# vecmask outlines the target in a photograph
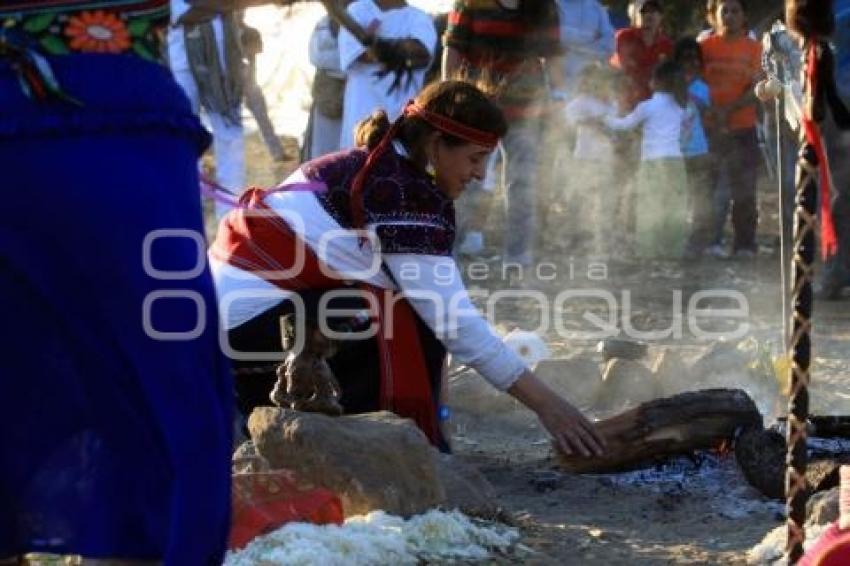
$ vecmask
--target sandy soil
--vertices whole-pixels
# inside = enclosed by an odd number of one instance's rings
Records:
[[[486,409],[465,410],[463,396],[451,400],[456,408],[452,425],[454,450],[459,457],[476,465],[497,488],[499,503],[514,514],[524,534],[523,543],[535,551],[524,563],[557,564],[746,564],[746,552],[782,521],[783,504],[767,500],[745,483],[732,456],[723,457],[707,454],[672,461],[640,472],[601,476],[565,474],[554,467],[547,436],[532,415],[505,396]],[[541,280],[528,273],[516,286],[552,297],[565,289],[605,289],[617,295],[628,289],[632,298],[630,319],[639,330],[667,329],[674,318],[672,290],[681,289],[685,303],[699,289],[733,289],[747,296],[751,337],[778,350],[781,338],[781,299],[776,241],[776,199],[767,183],[760,190],[761,223],[759,229],[762,252],[752,261],[706,259],[695,263],[634,261],[587,257],[580,248],[566,248],[570,229],[556,222],[539,258],[557,266],[555,279]],[[816,305],[812,408],[817,414],[850,414],[850,382],[846,379],[850,346],[850,300]],[[295,166],[295,147],[288,143],[293,161],[273,165],[256,135],[248,140],[249,183],[264,186],[276,184]],[[501,331],[535,328],[542,314],[531,301],[518,301],[496,311],[496,323]],[[473,261],[490,265],[490,278],[468,282],[473,287],[492,292],[508,285],[501,272],[497,231],[487,234],[490,245],[483,256],[461,263],[466,270]],[[572,340],[551,331],[542,333],[555,357],[594,356],[595,340]],[[688,360],[711,345],[685,330],[683,337],[652,342],[652,352],[661,347],[676,349]],[[586,311],[599,312],[599,303],[573,301],[559,313],[568,329],[586,328],[580,316]],[[605,263],[608,274],[600,280],[598,271],[589,276],[591,264]],[[762,399],[763,405],[782,408],[785,399]],[[500,212],[495,211],[489,226],[501,226]],[[597,418],[607,415],[584,406],[590,415]],[[480,380],[479,376],[460,374],[459,380]],[[712,329],[722,330],[724,321],[715,321]],[[556,219],[560,213],[556,205],[551,209]]]

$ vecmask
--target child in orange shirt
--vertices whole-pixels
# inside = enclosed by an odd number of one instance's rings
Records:
[[[704,38],[700,43],[705,65],[704,79],[710,87],[712,110],[708,124],[711,148],[716,162],[714,187],[717,224],[714,244],[706,252],[719,256],[726,256],[722,246],[722,232],[726,217],[730,198],[732,202],[732,221],[734,233],[733,253],[739,257],[753,257],[757,251],[756,236],[757,215],[756,182],[760,157],[755,127],[757,119],[756,110],[757,101],[753,93],[753,86],[762,73],[760,43],[748,37],[746,23],[746,0],[710,0],[708,18],[717,32]],[[725,187],[719,185],[725,171]]]

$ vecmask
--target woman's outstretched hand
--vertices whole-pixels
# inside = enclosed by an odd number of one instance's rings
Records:
[[[604,455],[605,449],[604,439],[598,434],[593,424],[589,421],[571,404],[555,392],[531,372],[527,370],[508,390],[510,394],[536,413],[542,424],[552,436],[558,448],[568,455],[579,455],[587,457]]]
[[[604,440],[598,435],[593,424],[589,421],[571,404],[556,394],[545,407],[537,412],[540,421],[552,436],[558,448],[567,455],[578,455],[586,457],[603,455],[605,450]]]

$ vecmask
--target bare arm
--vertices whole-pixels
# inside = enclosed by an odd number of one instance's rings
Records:
[[[759,100],[755,92],[755,86],[759,81],[754,81],[738,98],[728,104],[721,106],[714,106],[709,108],[707,113],[713,117],[716,129],[725,130],[728,126],[729,116],[740,109],[757,104]]]
[[[717,108],[718,116],[720,118],[719,123],[726,127],[729,114],[733,113],[743,108],[756,105],[758,102],[758,98],[755,93],[754,88],[759,82],[766,78],[766,74],[761,65],[761,51],[752,54],[752,58],[750,62],[751,82],[749,86],[743,90],[742,94],[730,103]]]
[[[489,324],[471,302],[463,283],[461,274],[452,258],[390,253],[382,257],[400,285],[410,305],[452,354],[453,358],[474,368],[491,384],[501,390],[505,390],[535,413],[548,432],[553,436],[559,448],[568,454],[602,454],[602,443],[591,424],[574,407],[535,376],[525,365],[496,335]],[[437,282],[434,273],[448,273],[436,266],[444,266],[452,276]],[[403,271],[412,265],[419,265],[418,276],[412,277]],[[448,305],[446,313],[436,306]],[[441,299],[435,301],[434,293]]]
[[[644,102],[639,104],[629,115],[619,118],[609,117],[604,120],[606,126],[613,130],[620,131],[631,130],[642,124],[646,117],[645,115],[646,103]]]
[[[753,86],[756,82],[744,91],[740,97],[728,104],[722,107],[725,112],[730,113],[734,112],[745,107],[757,104],[758,100],[755,94]]]
[[[573,406],[533,374],[530,370],[526,370],[507,391],[515,398],[531,410],[536,413],[541,422],[554,439],[560,449],[567,455],[579,454],[583,456],[600,455],[604,454],[605,446],[604,441],[596,431],[594,426]]]

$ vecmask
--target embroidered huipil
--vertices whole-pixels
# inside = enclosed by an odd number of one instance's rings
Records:
[[[51,55],[63,55],[75,53],[131,53],[148,60],[160,60],[162,31],[168,23],[169,0],[12,0],[0,3],[0,24],[6,36],[17,44]]]
[[[408,253],[450,256],[455,234],[455,215],[453,202],[442,194],[431,180],[413,171],[413,165],[393,152],[387,152],[372,169],[364,194],[367,227],[374,229],[384,253]],[[321,181],[328,185],[328,191],[317,195],[321,205],[340,226],[351,226],[350,191],[351,181],[366,159],[366,151],[354,150],[343,157],[338,154],[312,161],[301,167],[307,179]]]

